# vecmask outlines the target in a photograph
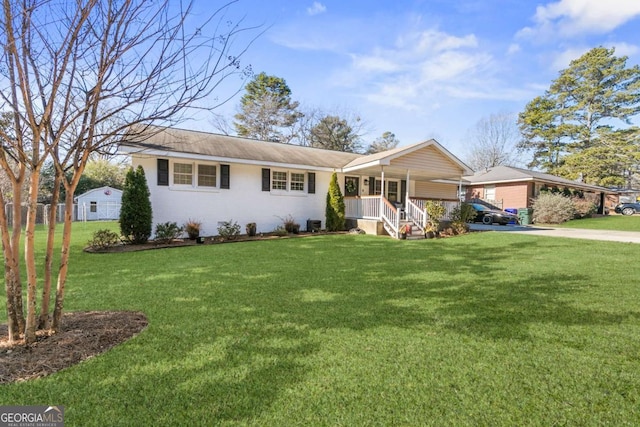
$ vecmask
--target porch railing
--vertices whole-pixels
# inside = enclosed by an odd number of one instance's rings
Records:
[[[345,205],[345,217],[350,218],[380,219],[380,196],[365,196],[359,197],[344,197]]]
[[[400,226],[400,217],[397,208],[392,204],[384,197],[382,197],[382,211],[383,209],[382,215],[383,225],[387,231],[392,237],[397,238],[399,237],[398,233]]]
[[[450,220],[454,209],[459,206],[460,202],[459,201],[445,200],[446,201],[439,200],[445,208],[445,213],[443,217],[444,220]],[[425,204],[428,199],[419,198],[419,199],[413,198],[409,200],[416,205],[420,210],[424,211]],[[428,219],[428,215],[425,220],[425,226]]]
[[[406,211],[407,219],[423,229],[426,227],[427,216],[424,207],[424,203],[422,207],[415,203],[414,199],[409,199],[407,202],[407,207]]]

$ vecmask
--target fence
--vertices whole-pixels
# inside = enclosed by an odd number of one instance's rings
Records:
[[[36,224],[48,224],[49,216],[51,205],[47,205],[39,203],[36,207]],[[56,222],[63,222],[66,209],[65,204],[57,205],[56,214]],[[14,206],[12,202],[5,205],[5,213],[9,224],[13,224],[13,210]],[[26,220],[28,207],[24,203],[21,207],[21,212],[22,224],[26,224]],[[72,216],[73,220],[77,220],[77,211],[78,207],[74,203]]]

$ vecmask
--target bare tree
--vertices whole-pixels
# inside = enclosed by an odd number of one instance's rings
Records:
[[[140,0],[88,0],[80,2],[63,2],[52,0],[3,0],[3,13],[0,24],[0,42],[4,50],[0,60],[0,110],[11,112],[11,125],[0,130],[0,166],[11,181],[14,200],[20,200],[22,184],[28,182],[28,205],[24,244],[27,288],[26,317],[23,311],[21,265],[19,255],[21,235],[20,203],[14,203],[13,230],[9,237],[9,225],[4,210],[0,209],[9,333],[10,341],[18,340],[23,333],[27,345],[35,340],[37,275],[34,237],[38,180],[45,160],[50,159],[55,167],[56,188],[64,187],[66,212],[64,219],[60,263],[57,270],[54,309],[49,326],[49,293],[54,279],[53,256],[54,221],[50,221],[44,269],[41,327],[50,327],[53,332],[61,328],[71,238],[73,194],[88,160],[93,153],[108,151],[120,140],[148,137],[148,125],[178,123],[190,108],[216,108],[224,99],[211,106],[211,96],[223,80],[235,73],[247,78],[251,70],[241,67],[239,58],[252,42],[249,38],[239,49],[233,46],[249,28],[241,28],[242,19],[234,23],[229,16],[234,1],[229,1],[207,17],[201,27],[191,30],[184,24],[191,11],[191,4],[177,12],[169,1],[151,2]],[[52,211],[60,194],[54,191]],[[7,195],[0,192],[0,202],[3,206]]]
[[[473,141],[470,145],[467,157],[467,162],[472,169],[479,170],[493,167],[501,165],[509,165],[513,166],[517,163],[516,148],[515,148],[520,136],[515,115],[508,113],[498,113],[484,117],[478,121],[471,137]]]

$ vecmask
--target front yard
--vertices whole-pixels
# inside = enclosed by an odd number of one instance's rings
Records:
[[[77,224],[68,285],[67,310],[128,310],[145,312],[150,324],[139,336],[106,353],[43,379],[0,386],[0,403],[20,405],[64,405],[67,425],[348,425],[582,425],[640,425],[640,272],[640,245],[538,237],[505,233],[475,233],[455,238],[420,241],[401,241],[375,236],[339,235],[218,245],[205,245],[131,253],[89,254],[80,252],[95,224]]]
[[[635,231],[640,232],[640,215],[625,216],[621,215],[611,215],[603,217],[587,218],[578,220],[574,220],[561,224],[560,227],[575,228],[609,230],[626,231]]]

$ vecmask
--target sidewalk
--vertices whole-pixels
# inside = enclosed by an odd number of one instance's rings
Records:
[[[470,224],[470,229],[478,231],[487,231],[510,232],[519,234],[523,234],[552,237],[559,237],[618,242],[635,243],[640,244],[640,232],[632,232],[605,230],[577,229],[565,228],[547,228],[532,226],[520,226],[512,225],[502,226],[478,224]]]

